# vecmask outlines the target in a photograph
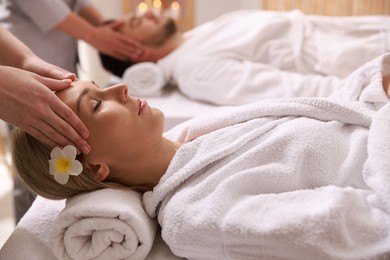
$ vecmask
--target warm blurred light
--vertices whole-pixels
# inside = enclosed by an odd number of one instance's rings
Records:
[[[148,8],[148,6],[145,2],[141,2],[140,4],[139,2],[138,9],[138,10],[142,12],[146,12]]]
[[[181,7],[180,6],[179,2],[175,1],[171,3],[171,7],[173,10],[177,10]]]
[[[161,8],[162,4],[161,0],[153,0],[153,7],[156,8]]]

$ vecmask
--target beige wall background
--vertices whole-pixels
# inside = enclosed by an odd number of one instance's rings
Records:
[[[389,7],[390,0],[261,0],[261,9],[280,10],[290,10],[295,8],[299,8],[306,13],[320,15],[340,16],[373,15],[389,15]]]

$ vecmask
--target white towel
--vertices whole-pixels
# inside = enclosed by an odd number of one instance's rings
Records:
[[[152,96],[160,96],[165,85],[166,85],[166,81],[162,72],[159,67],[155,63],[151,62],[142,62],[131,66],[125,71],[122,78],[123,82],[127,84],[130,95],[143,97]]]
[[[50,200],[37,196],[32,205],[19,222],[15,229],[0,251],[0,260],[6,260],[10,259],[17,260],[52,260],[57,258],[53,255],[50,237],[55,221],[58,215],[65,207],[65,200]],[[182,258],[174,256],[165,243],[161,238],[160,230],[158,230],[152,249],[146,258],[148,260],[177,260]]]
[[[389,120],[390,104],[383,105],[378,112],[370,105],[359,99],[339,100],[312,98],[297,98],[266,101],[222,111],[216,115],[194,120],[174,132],[177,140],[192,141],[185,144],[178,150],[167,171],[153,191],[144,194],[144,205],[149,215],[157,216],[162,229],[162,236],[174,254],[191,259],[375,259],[390,257],[390,167],[388,156],[390,152]],[[367,71],[355,79],[362,82],[349,82],[360,86],[358,96],[368,88],[375,91],[381,88],[381,81],[377,80],[383,70]],[[372,62],[379,68],[382,62],[389,59],[380,58]]]
[[[58,215],[53,229],[52,240],[52,246],[55,256],[59,259],[72,259],[76,260],[101,259],[145,259],[152,247],[156,235],[157,223],[146,214],[141,204],[141,194],[132,190],[103,189],[96,191],[78,195],[68,200],[64,210]]]

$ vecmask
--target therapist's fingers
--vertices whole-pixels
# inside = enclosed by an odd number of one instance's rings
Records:
[[[43,87],[40,94],[36,97],[46,96],[43,100],[36,100],[37,104],[41,104],[41,109],[38,109],[34,115],[35,119],[29,124],[29,128],[33,131],[35,135],[39,137],[50,146],[57,145],[61,147],[72,144],[79,150],[86,154],[89,153],[90,148],[86,140],[89,136],[89,132],[79,117],[51,91],[48,90]],[[59,80],[37,76],[34,79],[51,90],[57,91],[70,86],[72,81],[68,79]],[[39,92],[40,88],[35,92]]]
[[[85,140],[88,136],[88,131],[80,119],[76,116],[72,110],[68,107],[56,96],[52,94],[49,105],[50,109],[47,110],[47,115],[43,117],[47,121],[44,123],[38,123],[39,129],[32,130],[38,138],[52,147],[57,146],[62,147],[70,143],[74,144],[76,148],[84,153],[88,153],[90,148],[88,144]],[[59,80],[42,77],[38,77],[35,79],[53,91],[58,91],[70,86],[73,80],[65,79]]]
[[[67,71],[53,65],[47,68],[46,73],[42,73],[41,76],[47,77],[55,79],[68,79],[72,81],[76,80],[77,78],[75,73],[71,73]]]
[[[65,137],[61,134],[49,124],[43,121],[35,126],[31,126],[28,130],[29,134],[33,136],[37,139],[46,144],[50,147],[55,148],[53,147],[58,147],[62,148],[67,145],[71,144],[74,145]],[[76,147],[78,155],[81,151],[77,148]]]
[[[136,49],[132,51],[131,51],[128,56],[129,59],[134,61],[136,60],[140,60],[143,55],[145,54],[145,50],[143,49]]]
[[[139,42],[129,36],[123,34],[117,33],[116,36],[117,43],[118,43],[115,49],[115,53],[119,56],[124,58],[121,59],[128,59],[132,60],[137,58],[144,53],[144,49],[143,48]]]
[[[132,59],[137,58],[144,52],[143,48],[140,42],[134,38],[128,35],[121,33],[117,32],[116,37],[119,44],[119,45],[116,46],[116,54],[124,59],[124,60],[128,58]],[[116,31],[125,24],[123,23],[125,22],[117,20],[119,21],[115,21],[110,24],[110,28],[115,31]]]
[[[143,54],[144,52],[143,50],[132,47],[127,46],[129,45],[120,44],[122,45],[118,45],[114,50],[113,48],[111,55],[109,56],[112,56],[123,61],[136,61],[139,57],[139,56]]]
[[[65,138],[60,134],[55,129],[45,122],[44,121],[39,124],[40,125],[32,126],[28,130],[29,134],[33,136],[37,139],[48,145],[49,147],[53,148],[58,146],[58,147],[62,148],[66,145],[62,145],[62,143],[70,144],[71,142]]]
[[[129,45],[134,48],[136,49],[140,49],[141,47],[141,43],[136,39],[128,35],[118,32],[117,37],[122,40],[125,44]],[[124,23],[125,22],[117,20],[119,21],[115,21],[109,24],[109,26],[112,30],[116,31],[121,28],[124,24]]]
[[[144,48],[141,52],[137,53],[137,55],[131,58],[131,61],[136,62],[141,62],[153,60],[156,56],[153,51],[153,50],[148,48]]]
[[[98,28],[98,32],[95,36],[94,43],[95,48],[106,54],[121,60],[130,60],[138,55],[142,52],[142,47],[139,41],[130,36],[120,32],[117,30],[123,25],[123,21],[115,21],[111,23]]]
[[[88,154],[90,150],[90,146],[85,139],[88,139],[89,133],[83,122],[80,119],[73,111],[58,99],[58,100],[52,102],[51,107],[55,115],[51,116],[46,121],[54,128],[60,133],[72,142],[75,146],[85,154]],[[63,147],[67,144],[62,137],[60,143]]]
[[[30,129],[29,128],[28,133],[36,139],[41,141],[42,142],[46,144],[50,147],[53,148],[60,145],[55,142],[47,135],[40,130],[35,128],[34,129]]]
[[[124,21],[120,20],[114,20],[116,21],[112,21],[109,25],[110,28],[114,30],[118,30],[124,25]]]
[[[49,63],[36,56],[32,55],[25,60],[22,65],[23,69],[37,74],[46,77],[60,80],[63,79],[69,79],[73,81],[77,79],[76,74],[70,72],[55,65]]]
[[[71,86],[72,82],[72,80],[68,78],[68,79],[55,80],[53,79],[47,79],[50,81],[45,84],[50,90],[54,91],[58,91],[62,90]]]
[[[72,82],[72,80],[70,79],[62,79],[60,80],[48,78],[41,77],[43,78],[39,78],[38,81],[53,91],[58,91],[62,90],[71,86]]]

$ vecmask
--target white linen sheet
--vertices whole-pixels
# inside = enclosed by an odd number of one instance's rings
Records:
[[[390,152],[390,105],[382,87],[382,75],[389,75],[390,54],[378,58],[357,71],[346,81],[346,90],[341,92],[343,98],[304,98],[269,100],[223,111],[217,114],[195,119],[168,132],[166,136],[179,141],[187,142],[178,151],[160,182],[152,191],[144,194],[144,203],[149,216],[157,216],[162,229],[162,236],[174,254],[191,259],[388,259],[390,255],[390,166],[388,156]]]

